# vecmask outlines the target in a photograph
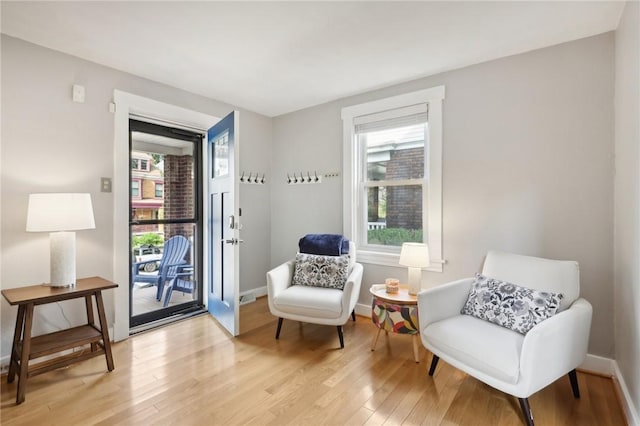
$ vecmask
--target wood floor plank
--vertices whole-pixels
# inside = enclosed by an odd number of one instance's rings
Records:
[[[400,335],[381,335],[375,351],[370,350],[371,339],[376,330],[369,318],[358,317],[344,325],[345,348],[340,350],[336,328],[285,320],[280,339],[275,339],[276,318],[269,314],[266,298],[241,306],[241,336],[233,338],[206,314],[140,334],[112,346],[116,370],[107,373],[103,358],[95,358],[29,379],[25,403],[15,406],[16,383],[8,384],[4,375],[1,387],[0,422],[4,425],[148,425],[367,425],[521,425],[522,418],[517,400],[482,383],[441,361],[433,378],[426,374],[431,355],[421,347],[420,364],[414,363],[411,339]],[[613,426],[624,425],[625,420],[611,379],[578,372],[582,399],[573,399],[568,379],[564,377],[531,397],[530,401],[537,424],[546,426],[591,425]]]

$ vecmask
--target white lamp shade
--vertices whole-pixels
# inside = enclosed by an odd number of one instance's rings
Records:
[[[422,243],[403,243],[399,260],[399,264],[404,266],[421,268],[430,266],[430,258],[428,246]]]
[[[95,224],[90,193],[41,193],[39,194],[30,194],[29,197],[26,231],[31,232],[48,232],[71,231],[95,228]]]

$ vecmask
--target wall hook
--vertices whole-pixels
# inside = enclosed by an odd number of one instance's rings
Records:
[[[322,183],[323,174],[318,174],[317,170],[314,170],[313,176],[309,169],[306,173],[301,171],[300,172],[286,173],[287,180],[287,184],[307,184]],[[264,174],[262,178],[264,180]],[[255,177],[258,179],[258,176]]]
[[[243,171],[239,178],[239,182],[250,184],[264,184],[266,181],[266,173],[253,172],[249,172],[249,175],[247,176],[245,171]],[[288,183],[290,183],[290,176],[287,174]]]

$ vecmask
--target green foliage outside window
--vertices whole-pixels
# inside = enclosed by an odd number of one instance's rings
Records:
[[[397,228],[387,228],[383,229],[368,230],[368,244],[375,244],[393,246],[400,246],[405,242],[423,242],[423,231],[420,229],[415,230],[411,229]]]
[[[164,242],[162,237],[156,233],[147,233],[139,235],[133,235],[133,246],[134,248],[146,245],[161,246]]]

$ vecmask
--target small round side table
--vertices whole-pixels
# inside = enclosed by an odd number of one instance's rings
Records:
[[[375,284],[371,286],[370,291],[373,297],[372,304],[372,321],[379,329],[373,338],[370,351],[374,351],[381,331],[384,330],[387,336],[389,332],[412,335],[414,358],[417,364],[419,361],[419,348],[418,335],[419,331],[417,297],[408,293],[408,287],[404,285],[399,286],[398,293],[387,293],[385,284]]]

